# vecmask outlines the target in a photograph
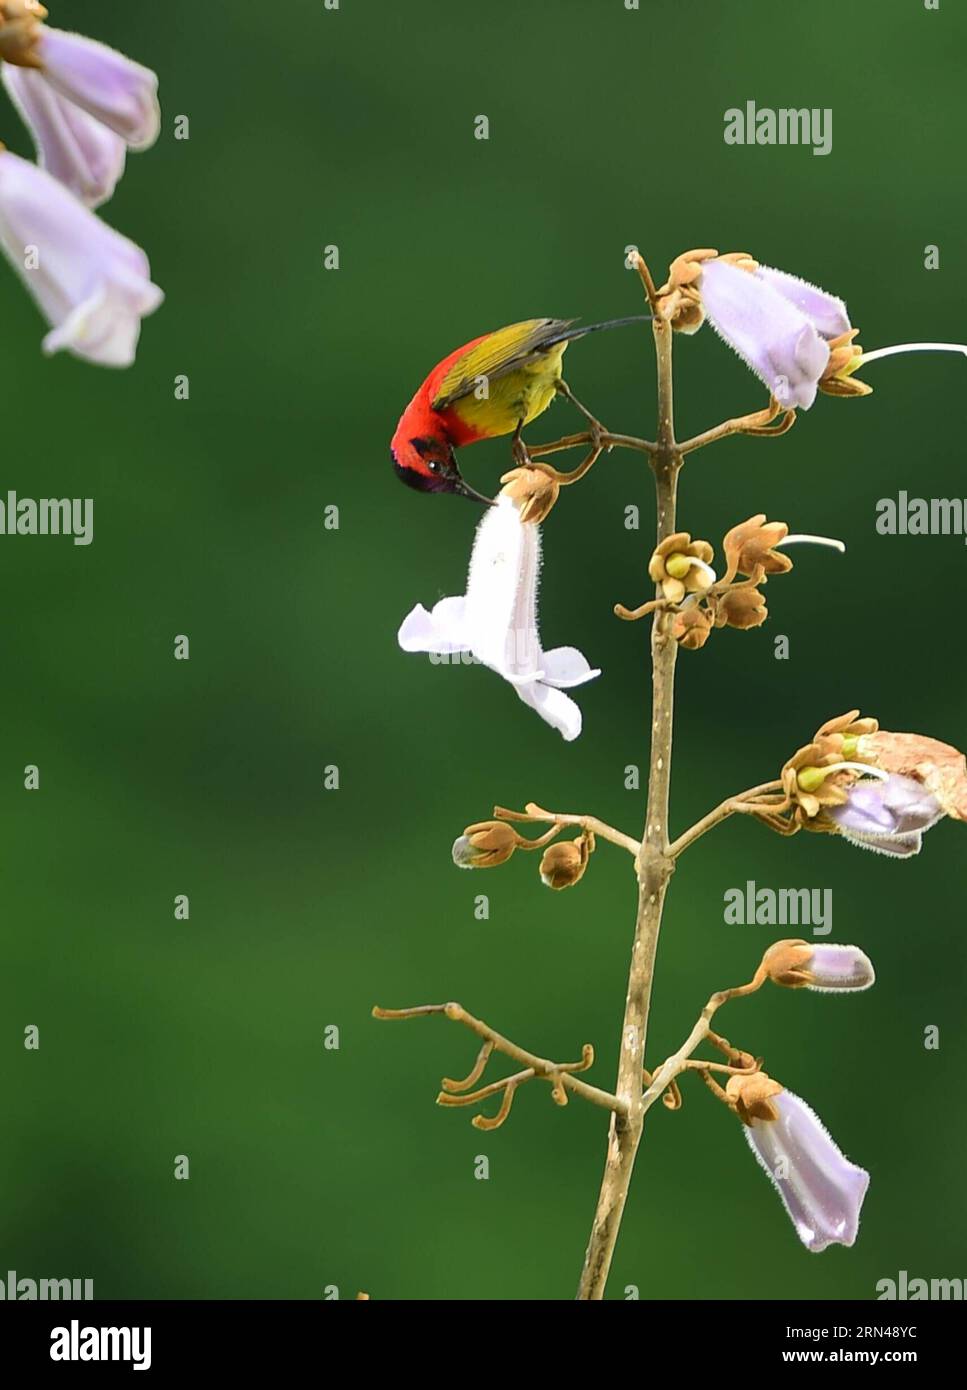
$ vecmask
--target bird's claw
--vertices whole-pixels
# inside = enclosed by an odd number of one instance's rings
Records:
[[[521,438],[518,436],[514,438],[512,445],[512,456],[516,467],[533,467],[533,462],[525,444]]]

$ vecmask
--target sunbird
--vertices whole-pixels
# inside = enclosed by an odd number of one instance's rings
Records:
[[[461,476],[453,450],[484,439],[513,434],[518,441],[521,429],[546,410],[558,393],[571,400],[590,421],[593,417],[575,399],[561,376],[562,357],[570,341],[596,331],[647,320],[649,315],[639,315],[576,327],[577,320],[542,318],[519,322],[473,339],[441,360],[421,385],[401,417],[391,443],[391,458],[396,475],[409,486],[422,492],[453,493],[487,504],[492,500],[475,491]]]

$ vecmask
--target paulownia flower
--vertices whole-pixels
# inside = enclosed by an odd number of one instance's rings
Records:
[[[875,728],[857,738],[857,755],[887,772],[914,778],[938,801],[945,815],[958,820],[967,820],[967,760],[959,750],[940,741],[917,734],[897,733]]]
[[[581,732],[581,709],[563,690],[584,683],[600,674],[575,647],[562,647],[543,651],[537,627],[537,592],[540,561],[540,531],[535,523],[522,523],[520,513],[511,498],[502,494],[487,510],[478,527],[473,548],[465,596],[442,598],[430,612],[418,604],[404,620],[397,637],[402,650],[444,654],[468,651],[511,683],[522,701],[530,705],[569,742]]]
[[[154,72],[106,45],[81,35],[43,26],[37,44],[38,70],[62,97],[82,109],[120,136],[131,150],[144,150],[156,141],[160,129],[160,115],[157,96],[158,80]]]
[[[792,569],[793,563],[790,557],[775,548],[787,539],[789,529],[787,524],[782,522],[768,522],[763,512],[730,529],[724,538],[723,545],[727,566],[724,582],[730,582],[737,573],[751,577],[760,567],[765,575],[782,574]]]
[[[862,779],[849,787],[844,804],[829,807],[827,813],[846,842],[892,857],[905,858],[920,853],[923,833],[937,823],[945,814],[940,803],[921,782],[912,777],[890,774],[879,780]]]
[[[870,1182],[869,1173],[848,1160],[813,1111],[801,1098],[784,1089],[761,1072],[748,1076],[732,1076],[725,1091],[735,1101],[750,1148],[775,1187],[802,1243],[812,1252],[821,1252],[834,1243],[852,1247],[858,1232],[860,1211]]]
[[[958,820],[967,820],[967,760],[957,749],[925,736],[880,730],[875,719],[860,719],[856,710],[822,725],[813,743],[799,750],[783,767],[782,782],[787,795],[796,803],[796,820],[807,829],[840,834],[847,842],[897,858],[909,858],[921,850],[923,833],[945,816]]]
[[[64,349],[100,365],[127,366],[134,361],[142,318],[156,310],[164,294],[151,280],[148,259],[139,247],[106,225],[47,172],[5,150],[0,150],[0,245],[52,326],[42,345],[48,354]]]
[[[856,760],[860,736],[877,730],[877,720],[859,718],[859,711],[855,710],[827,722],[819,728],[811,743],[799,749],[783,766],[781,778],[785,794],[795,803],[798,822],[806,828],[834,832],[836,827],[820,814],[826,809],[846,802],[849,787],[857,776],[871,775],[870,765]]]
[[[958,352],[967,356],[967,343],[901,343],[867,352],[855,340],[857,334],[842,299],[788,272],[757,264],[750,256],[711,256],[703,251],[690,287],[684,292],[698,297],[713,327],[785,408],[809,410],[820,390],[831,396],[868,396],[873,389],[853,374],[882,358],[910,352]]]
[[[761,512],[732,528],[724,537],[723,546],[728,567],[722,581],[727,584],[738,574],[756,577],[756,583],[765,577],[788,573],[793,567],[793,561],[784,551],[786,547],[796,544],[810,544],[824,546],[845,553],[846,545],[836,538],[804,533],[789,534],[788,524],[781,522],[769,522]]]
[[[854,377],[857,370],[887,356],[914,351],[955,351],[967,356],[967,345],[943,343],[906,343],[865,352],[855,340],[858,330],[852,327],[844,300],[794,275],[760,264],[744,252],[721,256],[707,248],[686,253],[672,262],[668,283],[659,291],[660,309],[679,331],[695,332],[706,318],[760,379],[780,405],[787,409],[810,408],[818,391],[835,396],[868,395],[873,388]]]
[[[0,71],[7,93],[34,137],[40,166],[67,187],[88,207],[97,207],[111,197],[125,167],[126,145],[120,137],[78,107],[62,98],[34,68],[3,66]]]
[[[771,287],[803,314],[826,342],[831,342],[851,330],[849,316],[843,300],[796,276],[767,266],[759,265],[753,273],[758,281]]]
[[[804,988],[819,992],[841,993],[866,990],[875,982],[875,973],[871,962],[864,952],[854,946],[829,943],[812,943],[799,939],[776,942],[765,954],[763,962],[773,983],[792,988]]]
[[[652,581],[661,586],[663,596],[669,603],[680,603],[688,593],[705,593],[715,581],[715,575],[709,564],[714,552],[712,546],[705,540],[692,541],[689,533],[676,533],[662,540],[653,553],[649,562],[648,571]]]
[[[749,271],[718,257],[703,264],[700,286],[701,298],[707,317],[721,338],[732,347],[766,386],[772,396],[785,408],[811,408],[830,358],[830,347],[822,330],[836,320],[842,323],[838,334],[851,329],[843,304],[802,281],[795,300],[790,295],[789,277],[762,267]],[[816,316],[802,307],[808,290],[821,297]]]
[[[89,206],[97,206],[111,196],[124,168],[126,149],[144,150],[155,142],[160,130],[157,74],[108,46],[83,36],[50,28],[39,22],[47,13],[37,5],[29,16],[0,29],[0,57],[7,58],[1,73],[7,91],[34,136],[41,165]],[[23,0],[0,0],[0,17],[24,8]]]

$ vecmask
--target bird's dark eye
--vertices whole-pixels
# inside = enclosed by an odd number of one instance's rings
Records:
[[[430,472],[435,474],[440,472],[442,464],[438,460],[432,459],[427,461],[427,466]]]

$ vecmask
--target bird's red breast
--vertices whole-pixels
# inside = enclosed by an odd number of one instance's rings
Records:
[[[441,385],[452,367],[459,359],[492,335],[484,334],[457,348],[438,363],[420,386],[402,415],[391,443],[392,450],[398,459],[408,452],[407,447],[414,438],[438,438],[457,448],[487,437],[487,431],[471,426],[461,418],[458,401],[441,410],[434,410],[432,403],[439,394]]]

